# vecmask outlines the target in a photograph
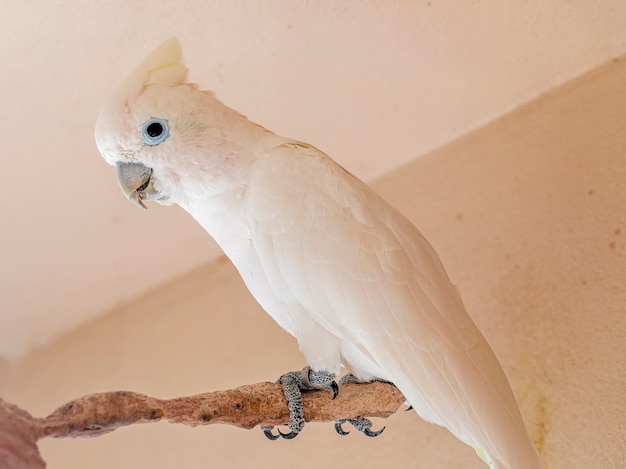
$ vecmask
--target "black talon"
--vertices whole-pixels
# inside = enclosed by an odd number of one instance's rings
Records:
[[[331,386],[333,392],[333,396],[332,399],[334,400],[337,396],[339,392],[339,388],[338,384],[334,381],[332,381]]]
[[[376,437],[380,435],[384,431],[386,427],[382,427],[380,430],[376,431],[372,431],[368,429],[364,429],[363,432],[366,436],[371,437]]]
[[[278,431],[279,435],[284,439],[288,439],[286,440],[292,439],[298,435],[298,432],[291,431],[288,433],[282,433],[279,429]]]
[[[261,427],[262,430],[264,434],[269,440],[274,441],[279,438],[280,435],[275,435],[272,432],[273,427]],[[279,433],[280,434],[280,430]]]
[[[335,429],[339,435],[343,436],[351,433],[343,429],[342,424],[346,422],[350,423],[350,424],[360,432],[369,437],[376,437],[380,435],[384,431],[386,427],[384,427],[377,431],[370,430],[372,423],[371,421],[363,417],[358,417],[353,419],[339,420],[335,420]]]
[[[348,435],[350,432],[343,429],[342,424],[342,423],[346,421],[335,421],[334,423],[335,429],[338,434],[342,436]]]
[[[410,406],[406,409],[405,410],[405,411],[409,411],[413,410],[413,406],[412,405],[408,405]]]

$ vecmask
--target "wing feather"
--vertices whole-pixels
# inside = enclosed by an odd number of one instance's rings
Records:
[[[316,149],[303,144],[293,143],[274,148],[256,163],[250,183],[250,214],[253,237],[269,239],[272,249],[260,253],[261,262],[282,279],[284,287],[319,326],[339,339],[343,359],[361,375],[386,379],[394,382],[424,419],[447,427],[460,439],[473,446],[485,449],[494,460],[526,457],[529,462],[537,455],[523,443],[521,453],[512,456],[509,441],[529,441],[517,405],[505,375],[491,349],[467,313],[455,287],[451,283],[435,251],[412,224],[365,185]],[[301,345],[303,354],[314,353]]]
[[[413,226],[360,181],[354,178],[316,149],[299,144],[280,146],[256,164],[250,187],[250,213],[253,237],[269,238],[273,248],[265,261],[274,263],[291,291],[302,297],[302,305],[325,327],[364,331],[377,335],[382,331],[395,339],[413,342],[414,346],[428,350],[436,349],[443,343],[466,350],[477,344],[477,332],[440,263],[436,253]]]

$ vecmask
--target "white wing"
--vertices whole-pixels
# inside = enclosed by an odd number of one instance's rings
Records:
[[[274,294],[287,305],[298,305],[310,315],[316,324],[337,338],[343,360],[362,377],[377,376],[395,383],[422,418],[446,427],[461,440],[488,453],[498,468],[501,461],[519,461],[519,467],[541,467],[534,448],[530,443],[509,384],[495,356],[467,313],[455,288],[451,283],[435,251],[414,226],[363,183],[349,174],[324,154],[307,145],[292,143],[275,148],[255,163],[250,181],[249,206],[253,242],[268,278],[273,279]],[[300,343],[304,356],[320,353]]]

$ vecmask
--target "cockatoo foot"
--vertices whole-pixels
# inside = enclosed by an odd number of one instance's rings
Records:
[[[377,431],[371,431],[372,423],[370,420],[362,417],[358,417],[354,419],[338,420],[334,421],[335,429],[338,434],[344,436],[350,433],[350,432],[343,429],[342,425],[346,422],[350,423],[355,429],[369,437],[375,437],[380,435],[385,429],[384,427]],[[348,373],[339,380],[339,386],[349,383],[358,384],[362,384],[374,381],[379,381],[384,383],[393,384],[385,380],[378,380],[376,379],[368,381],[361,380],[351,373]]]
[[[384,431],[386,427],[382,427],[379,431],[372,431],[371,428],[373,424],[370,420],[362,417],[358,417],[354,419],[341,420],[337,420],[334,422],[335,428],[338,434],[344,436],[350,433],[342,428],[342,424],[346,422],[350,423],[354,428],[365,435],[369,437],[377,437]]]
[[[280,437],[287,439],[291,439],[298,435],[304,426],[305,420],[302,399],[302,392],[323,389],[333,392],[333,399],[337,396],[339,388],[334,379],[336,374],[326,371],[315,371],[307,366],[301,371],[294,371],[283,374],[275,383],[282,385],[283,391],[288,403],[291,421],[287,425],[290,430],[290,433],[282,433],[279,429],[277,434],[272,433],[273,426],[262,426],[261,428],[266,437],[271,440],[275,440]]]

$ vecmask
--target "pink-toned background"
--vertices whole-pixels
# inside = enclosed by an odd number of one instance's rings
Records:
[[[626,315],[626,131],[626,69],[623,60],[611,61],[626,51],[626,3],[610,2],[454,2],[282,2],[4,2],[0,7],[0,117],[2,198],[0,332],[0,395],[41,416],[79,394],[124,388],[165,398],[271,379],[303,364],[293,340],[262,314],[209,237],[181,210],[150,205],[148,212],[135,209],[119,192],[113,170],[99,158],[93,142],[93,123],[104,100],[146,53],[172,34],[180,37],[192,78],[254,120],[277,132],[313,143],[373,185],[422,229],[439,251],[472,314],[501,359],[521,405],[527,425],[549,468],[626,468]],[[482,468],[471,450],[409,412],[391,418],[381,439],[339,438],[329,425],[311,425],[296,441],[271,444],[257,433],[222,427],[191,429],[159,424],[128,428],[95,440],[45,441],[41,448],[51,467],[293,467],[317,467],[322,462],[424,468]]]

